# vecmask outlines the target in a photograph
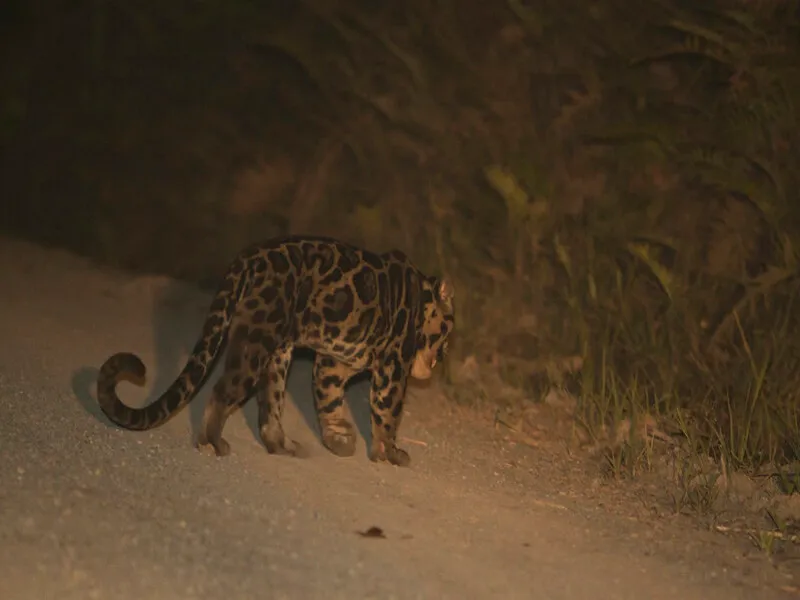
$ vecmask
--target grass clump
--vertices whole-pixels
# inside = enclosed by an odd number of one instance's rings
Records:
[[[362,0],[306,1],[269,6],[243,1],[178,2],[166,6],[152,2],[71,3],[70,19],[60,17],[65,2],[19,5],[14,20],[22,34],[7,43],[22,59],[3,61],[4,94],[0,128],[7,195],[20,201],[4,218],[5,226],[118,263],[198,279],[215,276],[235,250],[248,241],[290,231],[329,234],[376,248],[403,247],[424,269],[450,273],[458,280],[460,353],[447,378],[499,373],[507,388],[533,392],[540,382],[569,378],[580,388],[576,416],[591,437],[656,427],[682,433],[694,449],[737,469],[794,461],[800,452],[797,279],[800,250],[798,111],[800,103],[800,17],[790,2],[662,0],[637,7],[636,17],[623,0],[523,2],[516,0],[470,6],[450,0],[381,4]],[[616,470],[648,452],[628,439],[624,453],[610,456]]]

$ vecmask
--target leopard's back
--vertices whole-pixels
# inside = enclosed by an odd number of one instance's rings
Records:
[[[391,341],[407,334],[409,323],[416,323],[421,316],[420,297],[424,277],[400,251],[378,254],[330,238],[289,238],[268,246],[254,247],[246,259],[250,265],[252,282],[244,298],[237,321],[260,328],[264,340],[290,339],[293,344],[327,354],[354,368],[367,368]]]

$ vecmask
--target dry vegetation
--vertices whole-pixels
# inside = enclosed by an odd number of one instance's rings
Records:
[[[646,469],[654,443],[676,444],[730,472],[775,472],[800,459],[798,262],[800,258],[800,147],[797,142],[800,95],[800,15],[794,3],[779,0],[659,1],[635,5],[622,0],[467,3],[445,0],[380,3],[365,0],[109,2],[15,2],[4,17],[0,134],[3,147],[4,223],[9,229],[79,250],[106,262],[199,280],[211,280],[244,242],[290,231],[330,234],[380,250],[401,246],[426,270],[451,273],[458,282],[460,343],[446,374],[454,395],[463,397],[464,386],[507,409],[542,401],[551,387],[566,388],[578,398],[569,435],[607,447],[608,464],[618,473]],[[696,485],[681,502],[704,503]]]

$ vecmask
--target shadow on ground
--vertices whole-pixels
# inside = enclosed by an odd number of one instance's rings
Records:
[[[150,394],[141,403],[127,400],[121,385],[120,396],[132,406],[140,407],[155,401],[170,385],[183,367],[200,334],[210,301],[210,294],[201,292],[195,287],[176,281],[168,281],[155,294],[153,322],[154,331],[155,363],[151,365],[145,360],[149,379],[155,375]],[[305,349],[297,349],[287,383],[288,395],[321,445],[321,437],[312,394],[312,378],[313,352]],[[369,376],[365,373],[355,377],[346,390],[351,416],[368,449],[371,439],[371,428],[368,402],[369,392]],[[84,366],[73,372],[71,389],[85,411],[109,427],[117,427],[106,418],[97,404],[95,387],[100,365]],[[218,362],[209,378],[189,406],[192,437],[191,443],[194,444],[199,430],[205,405],[214,383],[221,373],[224,355]],[[249,428],[260,444],[258,429],[258,412],[256,403],[252,397],[241,410]],[[138,352],[120,339],[117,347],[110,349],[109,354],[120,351]]]

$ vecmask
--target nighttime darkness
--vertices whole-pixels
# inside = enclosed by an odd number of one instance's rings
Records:
[[[800,5],[789,0],[533,0],[376,2],[364,0],[4,0],[0,10],[0,473],[0,600],[502,599],[750,600],[800,597],[800,149]]]

